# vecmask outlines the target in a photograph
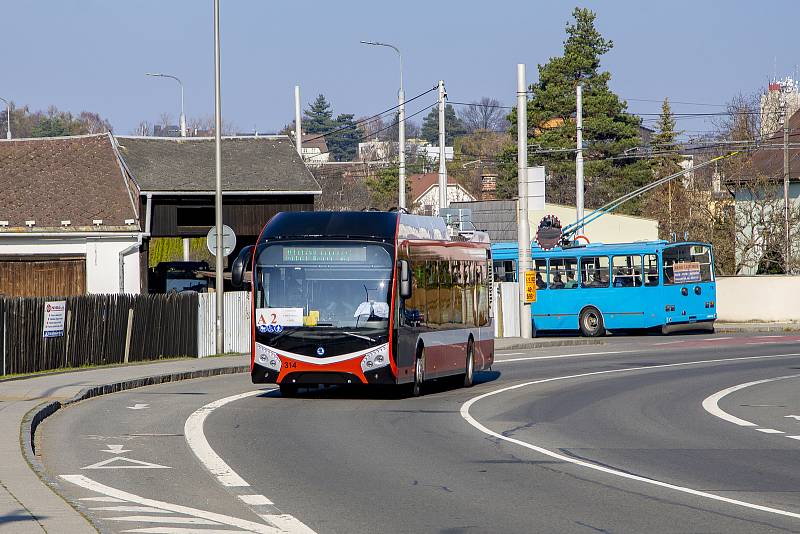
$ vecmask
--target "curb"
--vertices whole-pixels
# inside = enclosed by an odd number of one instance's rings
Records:
[[[50,477],[37,457],[35,440],[37,428],[42,422],[62,408],[81,401],[112,393],[148,386],[193,379],[250,372],[250,365],[237,365],[232,366],[150,376],[102,385],[93,386],[82,390],[73,397],[64,401],[54,401],[44,403],[30,410],[23,418],[20,430],[20,445],[25,459],[29,466],[49,489],[53,491],[88,521],[93,528],[98,529],[82,511],[79,504],[67,499],[58,491],[61,487],[58,481]]]
[[[592,345],[605,345],[606,343],[603,339],[599,338],[594,339],[591,338],[587,339],[553,339],[538,341],[532,341],[520,342],[494,349],[500,351],[510,350],[529,349],[556,347]]]
[[[751,327],[727,326],[717,323],[715,326],[715,332],[720,333],[748,333],[771,332],[780,332],[785,333],[796,332],[800,332],[800,325],[761,325],[755,324]]]

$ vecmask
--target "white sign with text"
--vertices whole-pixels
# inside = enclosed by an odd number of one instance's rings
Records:
[[[66,310],[66,301],[47,301],[44,306],[43,338],[60,337],[64,335]]]

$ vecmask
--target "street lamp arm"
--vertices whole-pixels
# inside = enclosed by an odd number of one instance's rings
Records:
[[[181,136],[185,137],[186,135],[185,116],[184,111],[184,88],[181,80],[176,76],[168,74],[162,73],[151,73],[147,72],[145,76],[159,77],[170,78],[175,80],[179,84],[181,96],[181,119],[180,117],[181,125]]]
[[[394,45],[387,43],[380,42],[376,41],[365,41],[363,40],[359,43],[363,44],[375,46],[381,46],[390,48],[394,50],[398,55],[400,63],[400,88],[402,92],[403,86],[403,64],[402,55],[399,49]]]

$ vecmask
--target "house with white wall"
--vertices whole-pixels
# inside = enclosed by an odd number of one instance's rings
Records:
[[[0,296],[62,296],[104,293],[139,293],[145,273],[141,259],[143,233],[140,218],[138,186],[126,171],[110,133],[53,138],[0,140]]]
[[[439,211],[439,190],[438,173],[428,173],[424,174],[416,174],[412,175],[408,178],[410,187],[412,194],[412,212],[425,215],[437,215]],[[474,196],[462,185],[450,176],[448,176],[447,185],[447,192],[448,204],[454,202],[471,202],[476,200]]]

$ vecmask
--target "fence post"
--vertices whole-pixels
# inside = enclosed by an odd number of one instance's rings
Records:
[[[68,307],[66,315],[65,334],[64,366],[62,367],[67,368],[68,366],[70,335],[71,317],[71,309]]]
[[[130,346],[132,335],[133,317],[134,311],[132,307],[128,311],[126,333],[124,360],[125,364],[129,363]]]

